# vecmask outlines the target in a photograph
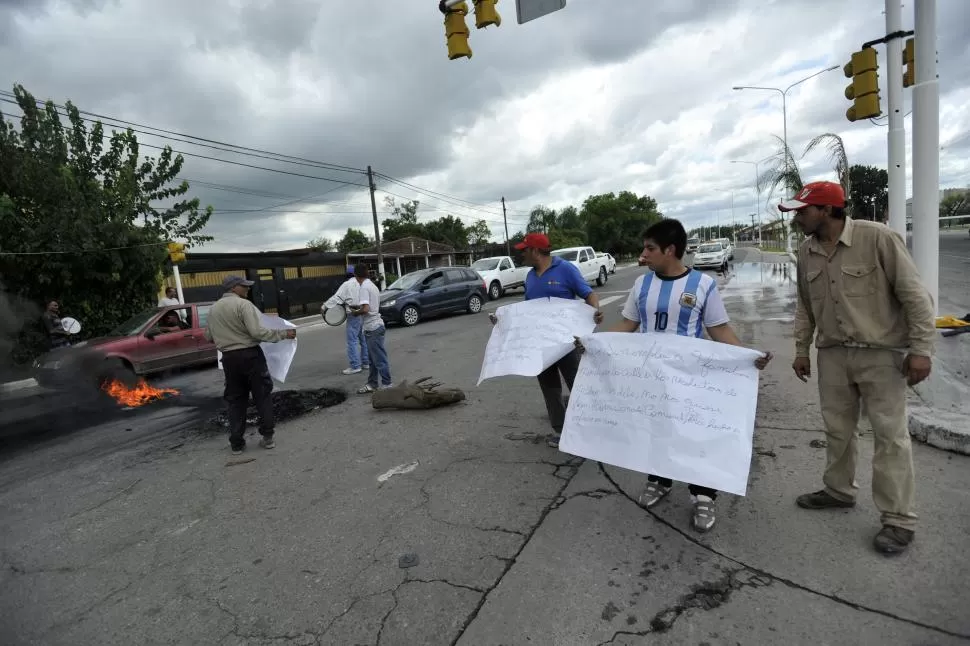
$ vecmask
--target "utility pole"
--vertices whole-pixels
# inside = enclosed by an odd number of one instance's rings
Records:
[[[503,218],[505,233],[505,238],[507,251],[507,255],[511,257],[511,250],[507,222],[506,209],[506,205],[504,195],[501,199],[503,214]]]
[[[913,230],[912,248],[915,264],[932,299],[935,310],[939,315],[939,84],[937,72],[937,21],[936,0],[915,0],[915,80],[913,98]],[[903,235],[905,235],[905,210],[903,216]]]
[[[383,288],[385,280],[384,258],[383,256],[382,245],[375,198],[376,187],[374,181],[372,168],[368,164],[367,172],[370,196],[377,253],[378,269],[378,274],[381,286]]]
[[[903,70],[902,49],[903,45],[902,10],[900,0],[885,0],[885,6],[887,42],[886,40],[888,108],[888,188],[889,226],[906,239],[906,203],[905,132],[903,106]]]

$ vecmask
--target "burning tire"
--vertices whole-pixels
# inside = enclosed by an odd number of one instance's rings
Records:
[[[109,358],[104,360],[97,373],[96,380],[96,387],[103,389],[106,384],[113,382],[118,382],[129,388],[135,387],[138,383],[139,379],[132,368],[120,358]]]

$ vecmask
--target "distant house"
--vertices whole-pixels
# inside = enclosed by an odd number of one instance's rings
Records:
[[[473,251],[457,251],[453,246],[428,240],[413,235],[393,241],[382,242],[382,250],[384,258],[384,274],[392,274],[396,277],[424,268],[440,266],[470,265],[472,261]],[[366,248],[347,253],[347,264],[366,267],[370,271],[377,271],[377,246]]]

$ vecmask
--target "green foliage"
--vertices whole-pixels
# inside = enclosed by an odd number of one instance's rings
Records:
[[[939,218],[963,215],[967,215],[967,218],[961,218],[950,220],[944,220],[942,226],[949,228],[955,225],[967,224],[970,220],[970,193],[965,192],[949,193],[941,200],[939,210]]]
[[[469,236],[468,229],[458,218],[448,215],[441,218],[427,222],[423,225],[424,233],[423,237],[429,240],[450,245],[456,249],[467,249],[469,245]]]
[[[212,239],[201,233],[211,214],[211,206],[200,212],[198,200],[179,199],[190,189],[187,183],[172,185],[182,168],[183,158],[167,147],[155,160],[147,156],[140,160],[138,143],[132,130],[112,133],[106,144],[102,124],[96,123],[89,129],[72,103],[66,103],[67,125],[61,123],[61,114],[51,101],[39,109],[36,99],[18,84],[13,89],[22,114],[19,131],[0,112],[0,282],[17,297],[37,304],[42,309],[47,300],[58,299],[63,313],[83,321],[83,336],[101,335],[140,310],[154,306],[166,258],[165,241],[180,241],[191,247]],[[39,351],[41,347],[20,347],[20,360]]]
[[[851,192],[849,196],[853,217],[857,219],[876,220],[881,220],[888,207],[888,174],[887,170],[871,166],[857,165],[852,165],[849,169]]]
[[[487,223],[484,219],[480,219],[473,225],[467,228],[468,238],[469,242],[472,246],[479,247],[487,244],[491,236],[491,231]]]
[[[310,240],[306,243],[306,247],[315,251],[326,252],[331,252],[335,250],[335,243],[331,240],[323,236],[318,237]]]
[[[629,191],[623,191],[618,194],[611,193],[589,196],[584,202],[580,210],[579,216],[586,226],[586,235],[588,244],[598,251],[605,251],[615,255],[638,253],[643,248],[642,234],[645,229],[663,218],[654,199],[648,196],[639,196]]]
[[[772,205],[775,192],[780,189],[786,197],[796,194],[803,186],[803,178],[793,152],[780,137],[775,136],[777,151],[768,163],[768,169],[757,178],[759,190],[766,196],[767,203]],[[844,143],[840,136],[832,133],[824,133],[812,139],[802,154],[802,158],[820,146],[825,148],[846,194],[851,195],[851,179],[850,168]]]
[[[347,253],[368,247],[373,245],[374,241],[364,233],[358,229],[354,228],[348,228],[343,238],[336,243],[336,250],[341,253]]]

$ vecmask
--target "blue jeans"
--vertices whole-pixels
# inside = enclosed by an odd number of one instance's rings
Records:
[[[358,370],[364,365],[369,365],[369,355],[368,348],[363,335],[363,319],[358,316],[348,316],[346,324],[346,331],[347,353],[350,368]]]
[[[385,336],[385,327],[380,328],[372,331],[364,331],[364,335],[367,347],[370,357],[370,368],[367,384],[374,388],[379,387],[378,378],[379,376],[381,385],[388,386],[392,385],[388,357],[384,344]]]

